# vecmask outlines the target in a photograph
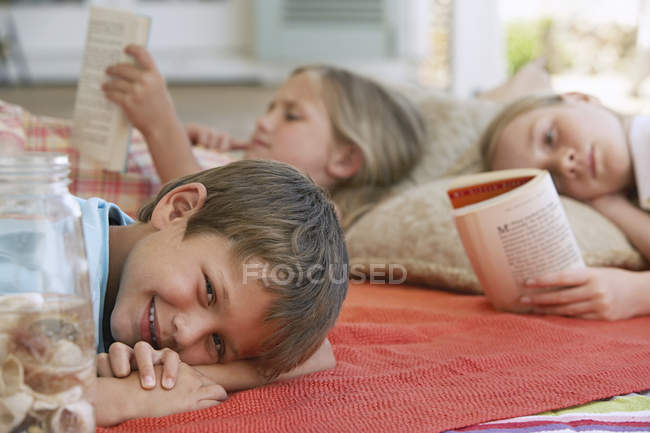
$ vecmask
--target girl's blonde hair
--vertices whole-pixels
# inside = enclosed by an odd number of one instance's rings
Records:
[[[556,94],[533,94],[519,99],[506,106],[488,125],[482,135],[479,142],[483,164],[486,169],[491,169],[495,151],[496,143],[500,137],[505,127],[517,117],[522,114],[538,108],[560,104],[564,102],[563,96]]]
[[[346,145],[357,145],[363,155],[364,162],[360,170],[350,178],[335,186],[332,191],[332,196],[343,215],[342,226],[347,228],[385,193],[389,187],[406,177],[421,158],[426,137],[425,123],[417,107],[405,96],[391,90],[370,79],[339,68],[321,65],[312,65],[299,68],[293,71],[292,76],[303,72],[314,73],[321,79],[323,97],[337,141]]]

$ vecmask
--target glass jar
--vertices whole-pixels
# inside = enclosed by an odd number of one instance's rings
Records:
[[[30,152],[0,157],[0,432],[95,432],[94,409],[89,399],[89,392],[96,375],[95,358],[95,332],[87,263],[81,225],[81,211],[78,203],[68,190],[69,161],[66,154]]]

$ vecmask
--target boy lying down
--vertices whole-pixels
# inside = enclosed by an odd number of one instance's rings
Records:
[[[342,232],[334,208],[319,186],[285,163],[245,160],[180,178],[165,185],[156,198],[140,210],[135,223],[115,206],[99,199],[80,200],[96,314],[100,319],[98,352],[109,351],[98,355],[98,377],[94,394],[97,424],[103,427],[139,417],[152,417],[209,407],[226,399],[226,392],[251,388],[279,378],[288,378],[332,367],[335,361],[326,336],[337,318],[348,288],[348,257]]]

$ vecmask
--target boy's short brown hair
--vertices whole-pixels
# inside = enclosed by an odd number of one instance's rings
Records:
[[[166,184],[152,201],[141,208],[136,218],[144,223],[150,220],[154,207],[165,194],[178,186],[194,182],[202,183],[206,187],[207,195],[204,205],[189,218],[184,236],[208,232],[215,232],[230,239],[234,253],[244,265],[251,259],[260,260],[270,269],[281,269],[281,275],[271,275],[263,286],[276,295],[264,320],[272,325],[274,332],[262,345],[262,353],[255,360],[262,373],[270,379],[297,366],[315,352],[333,325],[339,313],[348,288],[348,256],[342,231],[333,206],[322,189],[305,176],[287,164],[272,161],[244,160],[183,177]]]

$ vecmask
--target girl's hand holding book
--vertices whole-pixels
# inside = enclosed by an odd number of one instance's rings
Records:
[[[217,131],[208,126],[195,123],[186,123],[184,126],[189,139],[192,145],[193,145],[215,150],[219,152],[227,152],[233,150],[243,150],[249,148],[249,142],[236,139],[228,134]]]
[[[586,319],[607,320],[620,320],[650,313],[650,272],[634,272],[616,268],[606,268],[588,267],[569,269],[555,274],[536,277],[525,280],[525,286],[531,289],[530,293],[521,297],[520,302],[526,305],[532,305],[535,313],[568,316]],[[543,291],[535,291],[534,289],[548,289]],[[558,289],[548,290],[550,286]]]
[[[176,114],[164,78],[158,69],[152,56],[144,47],[136,45],[128,45],[124,51],[135,60],[135,64],[129,63],[121,63],[108,67],[105,72],[111,79],[103,84],[102,88],[107,98],[121,107],[131,123],[147,138],[169,123],[176,121]]]

